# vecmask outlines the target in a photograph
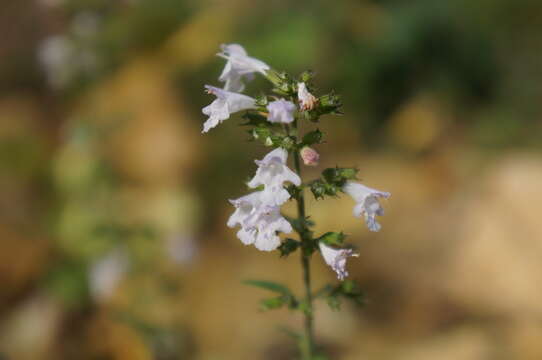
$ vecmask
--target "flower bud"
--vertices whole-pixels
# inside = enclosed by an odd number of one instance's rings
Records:
[[[300,155],[303,160],[304,164],[308,166],[316,166],[318,165],[319,157],[320,157],[318,153],[313,149],[307,146],[304,146],[300,151]]]
[[[298,82],[298,97],[300,105],[300,109],[303,111],[311,110],[315,107],[318,100],[309,92],[304,82],[300,82],[299,84]]]

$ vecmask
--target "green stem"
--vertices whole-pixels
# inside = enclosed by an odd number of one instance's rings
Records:
[[[303,270],[303,279],[305,290],[305,298],[306,308],[304,312],[305,316],[304,323],[305,339],[305,343],[302,347],[303,360],[309,360],[313,358],[314,352],[314,333],[313,329],[314,325],[311,283],[310,268],[310,255],[305,250],[305,244],[311,240],[306,238],[303,233],[299,233],[299,236],[302,243],[301,251],[301,262]],[[300,224],[304,224],[306,216],[305,211],[305,202],[302,188],[297,199],[298,220]],[[295,151],[294,156],[295,171],[301,179],[301,169],[299,152]],[[294,128],[297,133],[297,119],[294,123]]]

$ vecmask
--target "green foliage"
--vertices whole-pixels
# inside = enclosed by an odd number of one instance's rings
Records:
[[[264,107],[265,108],[268,104],[268,100],[266,95],[262,94],[259,94],[255,99],[255,104],[260,107]]]
[[[342,168],[336,167],[334,168],[329,168],[325,169],[322,173],[323,178],[329,183],[342,187],[346,182],[348,180],[353,180],[357,178],[357,174],[360,170],[353,168]]]
[[[246,280],[242,282],[246,285],[252,286],[279,293],[280,294],[285,295],[289,295],[293,296],[292,292],[284,285],[275,282],[260,280]]]
[[[289,238],[286,239],[286,240],[282,242],[278,249],[280,251],[280,255],[281,257],[285,257],[289,255],[291,253],[297,250],[297,249],[300,245],[300,242],[296,240]]]
[[[260,302],[260,309],[264,311],[268,310],[277,309],[286,306],[290,309],[297,309],[299,306],[299,302],[289,288],[281,284],[273,282],[260,280],[247,280],[242,283],[248,285],[253,286],[274,292],[279,293],[279,296],[275,297],[262,299]]]
[[[243,126],[252,126],[252,129],[248,130],[248,132],[252,139],[261,141],[266,146],[281,147],[289,151],[296,148],[296,138],[285,133],[282,127],[278,124],[274,124],[267,121],[267,117],[261,113],[252,111],[244,113],[243,118],[247,121],[241,124]]]
[[[296,83],[290,75],[285,72],[277,72],[273,70],[269,70],[266,75],[267,79],[273,83],[274,87],[272,91],[277,94],[282,96],[289,97],[295,97],[297,92]]]
[[[314,76],[314,72],[310,70],[309,70],[302,72],[299,77],[299,81],[301,82],[310,83],[310,82]]]
[[[86,265],[80,262],[72,261],[64,261],[52,268],[45,278],[45,286],[68,307],[75,307],[84,305],[90,302],[90,297],[88,284],[87,267]]]
[[[319,116],[327,114],[341,115],[343,113],[338,110],[342,105],[340,97],[332,92],[330,94],[322,95],[318,100],[318,106],[315,110],[318,112]]]
[[[249,111],[242,115],[243,120],[244,119],[248,121],[240,125],[245,126],[264,126],[270,128],[274,125],[272,124],[267,121],[267,117],[260,113],[255,112],[251,111]]]
[[[298,233],[303,241],[307,240],[307,241],[312,239],[313,232],[309,229],[314,226],[314,222],[307,217],[303,218],[304,219],[294,218],[296,219],[289,217],[285,216],[286,220],[288,220],[292,226],[294,230]]]
[[[310,189],[316,199],[322,199],[326,196],[337,196],[346,182],[357,178],[358,169],[352,168],[342,168],[337,167],[333,168],[327,168],[322,173],[322,178],[314,180],[310,183]]]
[[[299,198],[302,193],[303,186],[299,186],[299,187],[292,184],[291,184],[287,186],[286,189],[289,193],[292,199],[299,199]]]
[[[305,134],[303,137],[300,147],[306,146],[310,146],[315,144],[319,144],[322,142],[323,134],[319,129],[316,129]]]
[[[315,199],[324,199],[325,196],[337,196],[337,193],[341,190],[334,185],[328,183],[321,179],[318,179],[311,182],[310,185],[311,192],[312,192]]]
[[[338,246],[342,245],[346,236],[343,232],[337,233],[339,232],[328,232],[316,239],[316,241],[321,242],[325,243],[323,244],[334,246],[332,245]]]
[[[352,280],[346,280],[335,286],[327,285],[316,293],[314,297],[324,297],[328,305],[331,309],[336,311],[340,310],[341,302],[342,299],[346,299],[352,301],[357,305],[365,305],[365,294],[361,290],[357,284]]]

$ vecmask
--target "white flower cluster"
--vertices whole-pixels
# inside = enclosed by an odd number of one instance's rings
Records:
[[[254,177],[248,184],[250,188],[256,188],[263,185],[263,190],[254,192],[235,200],[229,200],[236,209],[227,222],[228,227],[242,226],[236,235],[246,245],[254,244],[257,249],[264,251],[273,251],[280,245],[280,239],[276,232],[290,233],[292,229],[290,224],[280,213],[280,208],[290,197],[288,191],[283,187],[285,182],[290,182],[297,186],[301,184],[300,177],[286,166],[288,152],[280,147],[268,153],[262,160],[256,160],[258,168]]]
[[[231,114],[241,111],[255,108],[255,99],[251,97],[241,94],[245,87],[244,81],[250,80],[254,77],[254,73],[259,73],[265,76],[270,67],[265,63],[260,60],[249,56],[243,47],[238,44],[222,44],[221,51],[217,55],[227,60],[226,64],[218,80],[225,83],[223,89],[207,85],[205,87],[208,93],[214,95],[218,98],[201,111],[210,118],[204,124],[202,133],[205,133],[230,117]],[[282,99],[278,99],[267,104],[268,116],[268,121],[274,123],[290,123],[294,121],[294,114],[297,109],[295,104],[289,101]],[[313,105],[316,100],[307,90],[304,83],[300,83],[299,86],[303,91],[303,96],[308,99],[299,104],[304,109],[310,107],[307,102]]]
[[[288,152],[282,148],[276,148],[270,152],[261,160],[255,160],[258,167],[255,175],[248,184],[251,189],[264,188],[230,201],[235,210],[226,223],[230,227],[240,226],[237,236],[245,245],[253,245],[261,251],[271,251],[277,249],[281,243],[278,232],[288,233],[292,232],[292,225],[280,214],[280,207],[290,198],[290,194],[284,187],[284,183],[291,183],[297,186],[301,185],[301,178],[287,166]],[[224,44],[217,55],[228,60],[218,80],[225,83],[223,89],[207,85],[205,87],[208,93],[215,95],[217,99],[201,110],[208,117],[203,126],[203,133],[207,132],[237,112],[256,108],[256,99],[240,93],[245,89],[245,81],[253,79],[255,72],[266,76],[271,67],[260,60],[249,56],[243,47],[237,44]],[[372,189],[356,182],[348,181],[342,189],[354,199],[356,203],[353,212],[356,217],[363,217],[370,231],[379,231],[381,227],[375,217],[385,214],[379,202],[379,198],[388,198],[390,193]],[[317,98],[309,92],[304,81],[296,84],[298,101],[297,105],[290,101],[279,99],[269,102],[267,106],[267,120],[271,123],[279,123],[288,124],[294,122],[296,111],[309,111],[314,109],[318,102]],[[320,251],[326,263],[336,272],[339,279],[343,280],[349,274],[346,270],[347,257],[358,256],[352,249],[334,248],[321,242],[319,245]],[[314,166],[318,164],[319,154],[312,148],[304,146],[299,153],[305,165]]]

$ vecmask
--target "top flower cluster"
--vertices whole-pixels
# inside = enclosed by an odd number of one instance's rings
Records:
[[[206,85],[207,92],[216,96],[216,100],[202,110],[205,115],[209,116],[208,120],[204,123],[203,132],[207,132],[228,118],[234,113],[245,110],[256,109],[256,99],[245,95],[241,94],[245,87],[244,81],[252,80],[255,73],[260,73],[266,77],[271,68],[265,63],[248,55],[243,47],[237,44],[222,44],[219,56],[227,60],[226,64],[218,80],[225,83],[223,89]],[[268,119],[269,123],[282,123],[287,124],[293,122],[296,105],[290,101],[279,99],[267,103]],[[304,82],[299,82],[298,87],[298,96],[301,110],[312,110],[316,104],[317,100],[308,90]]]

